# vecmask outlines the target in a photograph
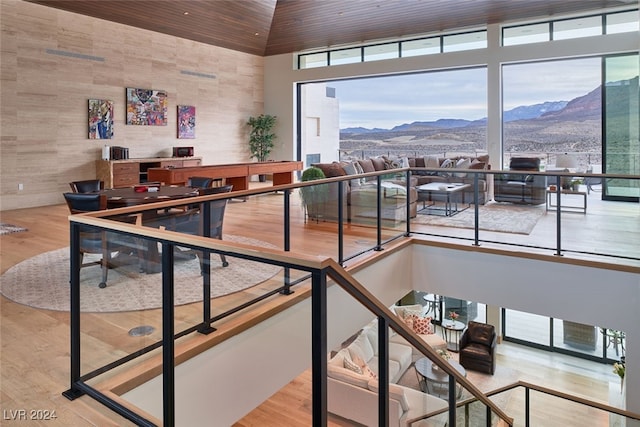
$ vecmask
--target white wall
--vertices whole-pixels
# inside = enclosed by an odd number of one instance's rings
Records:
[[[306,161],[306,155],[311,154],[320,154],[320,162],[326,163],[338,160],[339,138],[339,114],[338,99],[331,97],[327,97],[327,85],[323,83],[304,85],[301,89],[301,109],[303,142],[301,152],[301,160],[305,162],[304,167],[311,166]]]
[[[389,306],[412,289],[423,290],[573,321],[609,326],[627,332],[627,409],[640,413],[640,390],[639,363],[640,319],[640,275],[631,273],[591,268],[559,262],[551,258],[549,262],[461,250],[452,250],[415,244],[385,258],[373,265],[353,275],[385,304]],[[311,365],[310,352],[310,301],[306,300],[176,368],[178,425],[208,425],[204,420],[216,419],[218,425],[229,425],[240,418]],[[333,349],[374,317],[359,305],[339,287],[333,286],[328,291],[328,348]],[[161,413],[161,378],[157,378],[122,396],[132,403],[159,417]]]

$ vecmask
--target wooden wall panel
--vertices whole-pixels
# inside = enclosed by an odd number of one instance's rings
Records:
[[[1,16],[2,30],[1,73],[2,83],[0,143],[1,169],[0,195],[2,200],[0,210],[64,203],[62,193],[68,190],[68,181],[95,178],[95,160],[100,158],[103,144],[129,147],[130,157],[168,157],[173,146],[183,145],[194,146],[196,155],[201,156],[205,165],[249,161],[246,121],[248,117],[262,112],[263,58],[256,56],[76,14],[19,0],[2,0]],[[125,87],[160,89],[168,91],[168,126],[125,126]],[[88,102],[90,98],[114,100],[114,138],[110,140],[89,140],[87,127]],[[177,105],[194,105],[196,109],[196,139],[177,139]],[[17,190],[20,183],[25,187],[22,191]]]

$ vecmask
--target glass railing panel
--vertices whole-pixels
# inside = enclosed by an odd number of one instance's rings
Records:
[[[162,320],[160,307],[162,306],[162,288],[161,275],[156,268],[152,268],[151,263],[145,263],[155,243],[144,239],[108,231],[109,244],[120,241],[127,245],[109,246],[109,267],[106,271],[106,286],[101,289],[99,282],[103,280],[100,264],[80,268],[80,310],[81,358],[80,375],[91,374],[95,369],[112,364],[116,365],[125,358],[149,346],[159,343],[162,337]],[[83,263],[94,261],[98,262],[102,258],[102,254],[88,254],[83,257]],[[188,283],[201,280],[196,271],[198,277],[189,278]]]

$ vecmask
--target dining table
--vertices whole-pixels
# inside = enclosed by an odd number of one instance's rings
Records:
[[[108,189],[102,190],[99,192],[107,197],[107,208],[110,209],[129,206],[134,206],[143,204],[199,196],[198,189],[184,186],[148,186],[146,191],[136,191],[134,187]]]
[[[176,200],[194,197],[199,195],[198,189],[185,186],[164,186],[148,185],[138,188],[145,191],[136,191],[135,187],[109,189],[101,190],[100,194],[106,196],[107,202],[107,209],[112,209],[131,206],[135,206],[152,203],[170,200]],[[139,255],[140,259],[140,271],[150,274],[160,272],[162,267],[157,243],[146,239],[141,245],[143,253]],[[158,217],[171,215],[170,210],[146,210],[141,212],[141,217],[142,225],[151,222],[157,222]]]

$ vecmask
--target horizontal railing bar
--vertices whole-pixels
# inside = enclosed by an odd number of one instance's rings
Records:
[[[559,391],[524,381],[519,381],[517,385],[543,393],[566,400],[567,400],[594,408],[609,412],[636,420],[640,420],[640,414],[621,409],[608,405]]]
[[[487,396],[492,396],[522,387],[529,390],[533,390],[576,403],[591,407],[596,409],[622,416],[636,420],[640,420],[640,414],[632,412],[612,406],[569,394],[520,380],[515,382],[483,393]],[[412,421],[416,421],[420,419],[427,419],[434,416],[442,414],[449,411],[445,408],[428,413]],[[458,408],[479,401],[477,397],[470,397],[459,401],[455,404]]]

